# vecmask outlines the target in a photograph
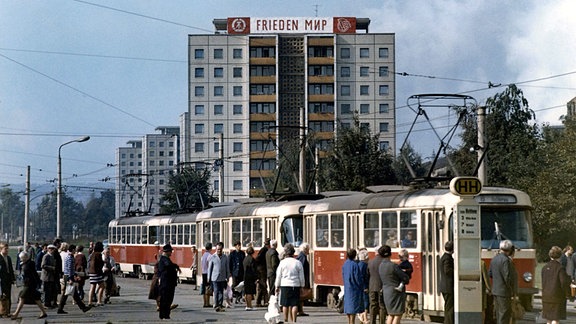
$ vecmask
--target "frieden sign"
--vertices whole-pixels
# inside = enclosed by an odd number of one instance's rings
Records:
[[[265,18],[247,17],[233,17],[227,19],[227,30],[229,34],[248,34],[293,33],[320,33],[329,34],[333,33],[340,34],[350,34],[356,32],[356,17],[292,17],[288,18],[284,17]]]

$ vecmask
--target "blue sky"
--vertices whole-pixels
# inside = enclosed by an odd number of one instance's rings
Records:
[[[46,181],[56,178],[58,145],[85,135],[92,136],[90,142],[69,144],[62,149],[64,185],[96,181],[108,177],[114,178],[114,169],[105,166],[114,162],[116,148],[147,133],[153,133],[156,126],[178,125],[179,116],[187,110],[187,35],[213,33],[212,19],[240,16],[265,17],[350,16],[371,18],[370,33],[396,33],[396,72],[406,72],[410,76],[396,76],[396,90],[399,146],[414,116],[405,106],[408,96],[425,93],[463,93],[474,97],[480,103],[504,88],[488,88],[488,83],[501,84],[540,80],[519,84],[537,115],[537,123],[560,124],[559,117],[566,112],[565,104],[576,96],[576,35],[576,19],[570,17],[576,10],[576,2],[569,0],[547,1],[480,1],[472,0],[450,1],[248,1],[157,1],[3,0],[0,4],[0,139],[0,184],[24,184],[26,168],[30,164],[33,187],[49,188],[55,184]],[[454,123],[455,117],[442,110],[434,122],[439,126]],[[431,156],[435,147],[411,138],[423,156]]]

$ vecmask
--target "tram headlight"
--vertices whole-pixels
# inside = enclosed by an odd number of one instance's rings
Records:
[[[531,282],[533,278],[533,277],[532,273],[528,272],[526,272],[523,274],[523,278],[525,282]]]

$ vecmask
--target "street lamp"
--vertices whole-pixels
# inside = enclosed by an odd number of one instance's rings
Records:
[[[56,237],[60,237],[61,217],[62,208],[61,204],[62,186],[61,158],[61,150],[63,146],[76,142],[84,142],[89,140],[91,136],[86,136],[67,142],[59,146],[58,153],[58,166],[57,171],[58,175],[57,198],[57,222]]]

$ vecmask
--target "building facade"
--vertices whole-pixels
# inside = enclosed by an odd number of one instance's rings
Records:
[[[369,19],[344,17],[315,18],[231,18],[214,20],[215,34],[189,35],[189,106],[187,114],[181,115],[180,126],[183,131],[181,150],[183,162],[198,163],[197,167],[204,167],[208,162],[221,161],[221,172],[213,172],[213,184],[216,192],[223,186],[224,201],[260,195],[267,190],[264,179],[273,177],[277,162],[292,142],[305,140],[308,145],[319,149],[321,154],[328,149],[341,128],[351,127],[357,114],[360,125],[379,135],[380,147],[393,155],[395,151],[395,44],[395,36],[391,33],[368,33]]]
[[[116,218],[122,217],[126,215],[139,215],[144,213],[155,214],[160,212],[161,197],[167,188],[169,175],[174,172],[180,160],[179,147],[179,127],[161,126],[155,129],[160,133],[144,135],[141,140],[127,141],[128,146],[117,148],[116,155],[116,180]]]

